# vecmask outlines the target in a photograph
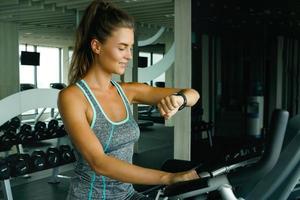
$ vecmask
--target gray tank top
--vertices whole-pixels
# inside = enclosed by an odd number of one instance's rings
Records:
[[[140,133],[139,128],[132,115],[129,102],[120,85],[112,80],[111,82],[116,88],[126,108],[126,118],[123,120],[118,122],[114,122],[110,120],[95,97],[93,93],[85,81],[81,80],[76,84],[82,91],[89,102],[93,110],[93,118],[90,126],[101,143],[106,154],[127,162],[132,164],[133,149],[134,143],[138,140]],[[135,192],[131,183],[124,183],[95,173],[81,155],[75,148],[75,153],[77,160],[75,164],[75,175],[71,181],[68,199],[81,200],[97,200],[101,199],[110,200],[116,200],[131,199],[136,192]]]

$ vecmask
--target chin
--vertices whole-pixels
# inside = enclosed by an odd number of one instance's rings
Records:
[[[116,71],[115,74],[120,75],[124,75],[125,74],[125,70],[118,70],[120,71]]]

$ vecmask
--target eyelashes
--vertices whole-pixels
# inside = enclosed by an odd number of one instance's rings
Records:
[[[127,49],[125,48],[117,48],[121,51],[125,51]],[[133,50],[133,48],[128,49],[132,52]]]

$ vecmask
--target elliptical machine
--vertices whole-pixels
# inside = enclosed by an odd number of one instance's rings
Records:
[[[242,196],[239,199],[253,199],[257,200],[259,196],[251,191],[256,188],[257,184],[264,180],[276,164],[280,155],[288,120],[289,115],[287,111],[277,109],[273,112],[270,125],[269,134],[267,134],[265,148],[262,156],[253,158],[219,168],[207,171],[203,171],[200,166],[195,168],[201,178],[194,180],[184,182],[180,182],[163,188],[158,191],[155,200],[163,200],[195,199],[193,200],[207,199],[209,192],[218,191],[221,199],[228,200],[233,200],[238,199],[236,196]]]

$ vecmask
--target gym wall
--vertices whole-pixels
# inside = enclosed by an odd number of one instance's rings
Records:
[[[19,91],[19,54],[18,56],[19,48],[19,37],[17,27],[14,23],[6,23],[0,22],[0,78],[0,99],[15,93]]]

